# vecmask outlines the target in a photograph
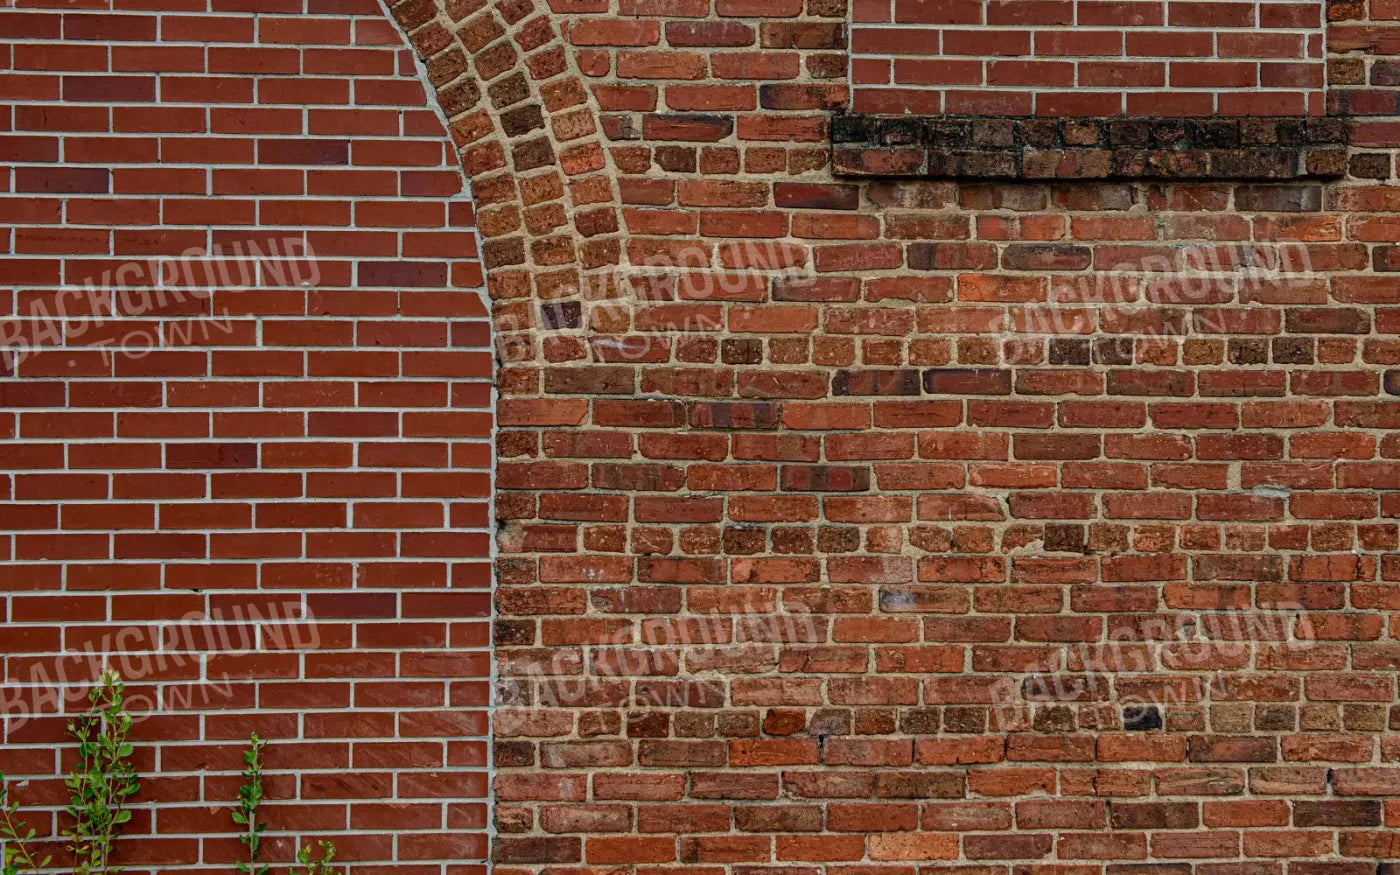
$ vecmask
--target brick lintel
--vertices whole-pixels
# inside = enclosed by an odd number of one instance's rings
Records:
[[[1138,179],[1223,180],[1333,178],[1346,174],[1348,125],[1343,119],[1307,117],[1269,118],[1076,118],[934,117],[849,115],[836,115],[832,122],[832,163],[836,176],[1047,180],[1062,179]]]

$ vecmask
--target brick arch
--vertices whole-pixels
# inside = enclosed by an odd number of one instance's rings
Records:
[[[498,332],[498,348],[510,361],[533,357],[527,330],[537,325],[543,312],[532,303],[575,297],[589,284],[589,277],[614,268],[621,260],[615,179],[592,97],[555,15],[530,0],[403,0],[389,4],[390,12],[421,59],[471,183]],[[573,325],[571,314],[549,317]]]

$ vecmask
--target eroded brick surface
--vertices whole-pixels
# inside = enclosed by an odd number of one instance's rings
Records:
[[[1385,831],[1400,784],[1392,717],[1397,378],[1391,60],[1394,13],[1383,4],[1332,9],[1333,73],[1354,118],[1343,182],[997,183],[837,178],[830,164],[832,111],[847,105],[846,5],[832,0],[508,0],[407,1],[390,10],[423,59],[472,187],[497,335],[496,562],[495,862],[498,873],[624,871],[899,873],[950,869],[1000,875],[1051,865],[1072,873],[1369,873],[1393,854]],[[345,611],[344,630],[408,594],[361,579],[313,607]],[[268,441],[248,437],[164,457],[191,466],[266,464]],[[42,183],[72,199],[106,184],[89,166],[65,166]],[[444,779],[406,767],[379,795],[418,800]],[[466,484],[436,470],[398,481],[452,500]],[[434,843],[421,865],[406,863],[401,837],[393,869],[450,869],[464,856]],[[350,406],[326,428],[391,427]],[[338,159],[324,143],[281,153],[294,163]],[[369,368],[389,334],[354,335]],[[374,666],[336,654],[358,689]],[[455,460],[460,421],[436,423]],[[450,754],[464,732],[450,725],[433,736]],[[464,840],[450,803],[441,842]],[[461,545],[430,544],[445,567]],[[390,258],[384,276],[421,276]],[[53,500],[23,503],[43,523]],[[264,394],[286,381],[257,373]]]

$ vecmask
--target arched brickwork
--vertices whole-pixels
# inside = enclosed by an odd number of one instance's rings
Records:
[[[620,260],[616,181],[589,90],[561,30],[562,20],[532,0],[452,2],[444,6],[432,0],[409,0],[389,7],[420,56],[461,153],[462,166],[470,178],[485,244],[483,255],[498,322],[504,327],[501,346],[510,360],[536,357],[529,329],[536,327],[547,302],[587,297],[590,276],[614,271]],[[510,337],[520,331],[518,343]]]
[[[1369,872],[1387,854],[1394,776],[1392,619],[1393,473],[1393,287],[1386,217],[1394,180],[1390,10],[1334,6],[1331,62],[1343,103],[1376,115],[1356,122],[1348,178],[1336,184],[1215,181],[996,183],[840,179],[829,168],[830,111],[846,104],[846,4],[829,0],[562,0],[518,18],[564,34],[599,114],[591,126],[616,177],[619,248],[575,265],[622,277],[588,290],[581,309],[513,310],[521,325],[542,329],[501,371],[496,763],[497,872],[634,871],[909,873],[914,871],[1132,873],[1151,863],[1173,873]],[[459,12],[406,4],[395,9],[429,59],[462,57],[450,33],[503,34],[480,4]],[[516,147],[467,151],[479,177],[507,180]],[[533,256],[531,238],[503,245],[507,261]],[[1220,622],[1254,622],[1242,648]],[[444,86],[472,64],[445,60]]]
[[[437,5],[413,0],[390,10],[421,57],[472,185],[487,285],[499,333],[494,653],[500,676],[494,743],[496,872],[824,872],[835,875],[1068,873],[1138,875],[1149,862],[1174,875],[1368,875],[1391,856],[1397,782],[1395,655],[1397,347],[1392,9],[1333,3],[1334,96],[1360,115],[1342,183],[850,181],[830,171],[830,112],[846,103],[846,4],[837,0],[568,0]],[[256,566],[249,586],[304,587],[335,648],[296,658],[328,676],[302,691],[279,660],[246,663],[254,698],[232,713],[173,724],[171,792],[193,818],[236,785],[230,766],[192,797],[189,782],[256,720],[293,730],[260,693],[340,695],[295,724],[318,769],[286,812],[342,837],[356,870],[475,872],[484,853],[483,603],[487,536],[482,491],[481,404],[487,363],[447,347],[483,344],[481,309],[449,283],[417,298],[394,271],[386,294],[311,295],[305,316],[355,322],[342,375],[382,392],[404,433],[373,436],[396,480],[441,500],[445,526],[395,520],[395,560],[381,538],[342,538],[298,517],[281,526],[332,556],[151,556],[156,578],[94,601],[90,574],[141,564],[73,557],[59,577],[33,555],[45,537],[8,536],[22,583],[7,594],[8,619],[43,640],[72,609],[146,610],[148,581]],[[39,396],[8,422],[19,459],[100,459],[112,490],[136,451],[111,400],[118,376],[96,388],[114,434],[80,434],[70,373],[61,399],[18,367],[15,397]],[[83,51],[49,51],[72,76],[37,74],[17,44],[8,85],[40,105],[107,100],[114,127],[146,85],[87,81]],[[90,112],[14,112],[12,195],[51,185],[86,203],[95,174],[36,174],[54,161],[34,126],[89,124]],[[191,843],[196,826],[154,822],[141,852],[165,867],[226,863],[238,849],[229,838]],[[12,474],[16,518],[92,550],[82,511]],[[354,399],[323,415],[322,380],[308,380],[305,422],[321,429],[309,470],[361,429],[389,428]],[[202,34],[204,74],[276,76],[278,51],[232,61]],[[280,393],[293,383],[262,334],[231,360]],[[162,457],[206,470],[242,464],[238,448],[202,456],[163,436]],[[320,27],[347,10],[317,1],[258,13]],[[376,480],[360,463],[331,499],[377,505]],[[18,17],[16,43],[83,40],[85,18],[46,34]],[[21,764],[59,737],[54,721],[32,721],[15,760]],[[400,366],[422,365],[412,385],[381,386],[385,345]],[[402,738],[428,691],[440,695],[420,742]],[[322,332],[286,335],[309,374]],[[251,543],[206,520],[203,545]],[[266,325],[286,302],[276,295],[249,298]],[[221,420],[203,383],[192,386],[214,429]],[[104,522],[107,545],[147,545]],[[314,148],[297,156],[316,167],[337,156]],[[88,240],[26,242],[79,252]],[[365,655],[361,630],[386,636]]]

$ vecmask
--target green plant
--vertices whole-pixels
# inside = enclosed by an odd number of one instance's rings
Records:
[[[104,671],[95,687],[89,692],[87,712],[67,725],[68,734],[78,743],[78,767],[64,779],[72,797],[66,810],[75,824],[63,832],[73,856],[73,875],[114,875],[122,870],[109,863],[121,826],[132,818],[127,803],[139,790],[139,780],[131,758],[135,748],[128,739],[134,722],[123,707],[125,687],[116,671]],[[270,865],[258,863],[265,824],[257,818],[263,798],[261,753],[268,743],[253,733],[244,758],[243,783],[231,818],[244,829],[238,839],[248,848],[248,860],[236,864],[241,875],[267,875]],[[36,833],[18,818],[20,804],[12,798],[4,773],[0,774],[0,875],[36,875],[52,861],[49,855],[37,861],[30,848]],[[320,840],[320,860],[312,860],[312,846],[299,847],[288,875],[341,875],[333,866],[335,844]]]
[[[290,871],[291,875],[338,875],[335,869],[330,865],[334,858],[335,852],[335,847],[333,843],[321,840],[318,844],[322,853],[322,858],[319,862],[311,860],[311,850],[309,846],[299,848],[297,855],[297,862],[306,868],[302,871],[293,866]]]
[[[79,766],[64,781],[72,796],[67,810],[75,824],[62,834],[71,841],[69,849],[74,853],[74,875],[103,875],[121,871],[109,863],[121,826],[132,818],[126,803],[139,791],[139,781],[131,760],[133,746],[128,739],[133,722],[123,707],[124,685],[115,671],[106,670],[88,696],[89,708],[77,721],[68,723],[68,732],[78,743]]]
[[[237,870],[244,875],[266,875],[271,865],[259,863],[262,838],[266,823],[259,821],[258,812],[263,798],[261,754],[267,743],[254,732],[250,738],[250,746],[244,754],[245,768],[242,773],[244,781],[239,790],[238,806],[232,811],[233,822],[244,828],[238,839],[248,848],[248,860],[236,862]],[[295,858],[303,869],[299,870],[294,866],[289,869],[290,875],[339,875],[331,865],[335,854],[335,845],[330,842],[317,842],[321,850],[321,860],[311,859],[312,847],[299,847]]]
[[[11,799],[5,780],[4,772],[0,772],[0,841],[3,841],[3,863],[0,868],[4,875],[20,875],[20,873],[35,873],[48,865],[52,857],[46,856],[36,863],[29,849],[29,844],[35,836],[35,831],[16,819],[20,803]]]
[[[130,759],[134,749],[128,738],[133,722],[123,705],[125,687],[116,671],[106,670],[88,695],[88,708],[82,716],[66,725],[68,733],[78,744],[79,766],[64,779],[71,796],[67,811],[75,824],[62,835],[70,840],[74,875],[104,875],[121,871],[109,863],[121,827],[132,817],[126,803],[139,791],[139,782]],[[2,875],[33,873],[48,866],[51,856],[36,862],[30,847],[36,832],[17,819],[20,804],[11,798],[4,773],[0,771],[0,841],[4,842]]]
[[[245,769],[242,773],[245,783],[240,787],[238,805],[232,814],[233,821],[245,828],[238,838],[248,849],[248,860],[237,862],[238,871],[247,875],[265,875],[269,869],[269,865],[258,863],[261,844],[261,835],[267,824],[258,820],[258,811],[263,797],[261,753],[267,742],[252,732],[249,749],[244,753]]]

